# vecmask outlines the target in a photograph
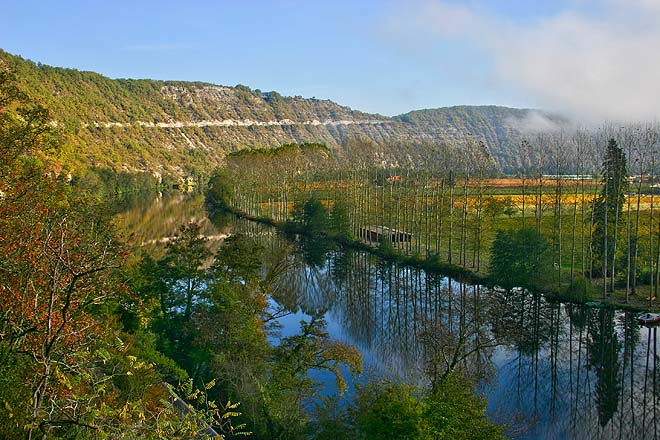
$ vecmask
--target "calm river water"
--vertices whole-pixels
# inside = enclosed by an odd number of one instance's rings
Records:
[[[200,197],[178,195],[165,199],[148,200],[138,204],[117,217],[119,227],[137,243],[156,255],[163,252],[162,241],[173,234],[180,225],[192,220],[202,222],[213,248],[219,248],[224,235],[242,233],[253,237],[265,246],[268,259],[285,258],[290,268],[282,281],[286,294],[278,300],[294,312],[280,320],[282,337],[299,331],[299,322],[313,314],[324,314],[331,337],[357,347],[364,357],[365,373],[423,383],[430,355],[456,357],[462,367],[478,380],[480,393],[488,399],[488,413],[491,419],[507,426],[509,437],[525,439],[657,439],[660,432],[660,377],[657,373],[658,355],[657,330],[638,326],[635,313],[550,302],[532,293],[494,291],[382,260],[360,251],[351,250],[317,240],[310,242],[297,237],[287,237],[272,228],[246,221],[229,218],[211,221],[207,217]],[[330,377],[317,371],[314,376],[325,384],[325,392],[332,393],[335,388]]]

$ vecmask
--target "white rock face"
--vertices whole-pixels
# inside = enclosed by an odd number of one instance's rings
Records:
[[[385,125],[393,123],[387,120],[329,120],[325,121],[311,120],[298,122],[288,119],[264,121],[258,121],[250,119],[244,119],[240,120],[232,119],[226,119],[224,120],[213,120],[191,121],[153,122],[137,121],[135,124],[143,127],[154,128],[175,128],[198,127],[240,127],[263,126],[271,127],[274,126],[293,126],[297,125],[304,126],[337,126],[360,125]],[[109,128],[119,128],[130,127],[134,124],[127,124],[118,122],[95,122],[92,124],[85,124],[86,127],[91,126],[98,128],[100,127]]]

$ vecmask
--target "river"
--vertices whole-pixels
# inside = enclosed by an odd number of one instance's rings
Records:
[[[281,336],[293,334],[299,330],[299,322],[313,314],[324,315],[330,337],[357,347],[364,357],[365,376],[374,375],[421,383],[436,359],[452,358],[477,381],[479,393],[488,400],[487,413],[492,420],[506,426],[509,437],[524,439],[602,439],[657,438],[659,430],[660,377],[657,373],[658,354],[657,330],[638,326],[635,313],[547,301],[540,295],[519,291],[495,291],[379,259],[369,254],[321,241],[286,236],[273,228],[231,217],[211,220],[206,216],[201,197],[177,195],[164,199],[146,200],[117,216],[118,227],[136,244],[157,256],[163,253],[163,242],[173,235],[180,225],[191,220],[201,222],[214,250],[220,249],[223,236],[240,233],[253,237],[266,248],[267,259],[285,258],[289,267],[282,282],[287,287],[285,296],[277,299],[293,312],[279,320]],[[334,392],[333,380],[327,375],[314,371],[313,376],[324,384],[324,393]]]

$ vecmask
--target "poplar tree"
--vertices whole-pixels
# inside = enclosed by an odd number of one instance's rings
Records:
[[[594,220],[592,240],[594,271],[601,271],[605,280],[609,268],[614,269],[617,236],[620,231],[619,224],[624,217],[618,214],[622,212],[627,184],[627,168],[625,152],[618,145],[615,139],[611,138],[608,143],[605,158],[602,167],[602,188],[601,193],[595,202],[593,210]]]

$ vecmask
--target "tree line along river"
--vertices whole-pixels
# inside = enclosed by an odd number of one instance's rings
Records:
[[[169,236],[182,224],[192,220],[202,222],[204,233],[213,238],[209,245],[218,249],[224,235],[242,233],[260,242],[269,254],[285,254],[289,267],[280,282],[288,285],[286,297],[272,300],[292,312],[279,320],[280,334],[284,336],[297,332],[300,319],[323,315],[327,323],[327,331],[335,339],[353,345],[362,353],[366,374],[414,382],[423,381],[430,353],[440,354],[475,379],[480,393],[488,400],[487,413],[492,420],[507,426],[507,435],[516,438],[572,438],[581,439],[658,438],[660,378],[657,372],[658,354],[657,330],[638,325],[635,312],[547,301],[542,295],[520,290],[492,290],[383,260],[362,251],[342,247],[334,243],[286,235],[271,227],[231,217],[213,222],[207,217],[200,197],[178,195],[171,198],[142,201],[116,217],[119,227],[154,254],[163,252],[158,240]],[[325,393],[333,393],[333,380],[322,372],[314,372],[315,378],[325,384]]]

